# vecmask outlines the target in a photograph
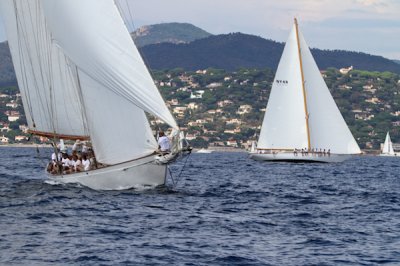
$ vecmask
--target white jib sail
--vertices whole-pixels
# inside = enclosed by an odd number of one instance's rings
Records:
[[[101,85],[145,111],[155,115],[174,128],[178,129],[176,122],[166,106],[149,73],[138,51],[133,42],[129,33],[113,0],[42,0],[46,18],[54,39],[73,62],[77,65],[79,69]]]
[[[41,7],[41,0],[0,0],[0,6],[1,14],[5,25],[10,49],[27,119],[28,125],[31,130],[54,134],[81,136],[86,136],[88,133],[84,126],[81,103],[77,88],[76,80],[69,64],[65,56],[59,48],[52,44],[50,36]]]
[[[384,154],[394,155],[395,154],[392,143],[389,133],[388,131],[387,133],[383,147],[382,152]]]
[[[304,99],[302,89],[302,83],[299,54],[297,43],[296,30],[294,26],[285,45],[282,56],[280,60],[270,94],[258,143],[257,148],[262,149],[281,149],[308,148],[308,143],[306,121],[306,117],[304,105]]]
[[[125,99],[114,93],[82,72],[79,74],[82,91],[89,130],[97,161],[106,164],[114,164],[128,161],[149,155],[155,151],[158,147],[157,143],[153,135],[144,111]]]
[[[343,154],[357,154],[361,153],[360,149],[341,114],[327,86],[305,41],[300,31],[299,32],[300,44],[303,66],[304,77],[308,111],[309,115],[310,140],[311,148],[330,150],[332,153]]]

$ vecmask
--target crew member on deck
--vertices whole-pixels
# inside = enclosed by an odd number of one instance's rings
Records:
[[[166,136],[165,135],[163,131],[160,131],[159,134],[158,145],[159,143],[159,150],[163,153],[165,154],[170,152],[171,146],[169,138]]]
[[[72,153],[75,154],[75,153],[80,154],[82,153],[83,143],[78,139],[77,139],[72,148]]]

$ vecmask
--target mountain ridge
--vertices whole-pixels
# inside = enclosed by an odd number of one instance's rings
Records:
[[[204,69],[210,67],[228,70],[232,70],[251,67],[258,68],[269,68],[276,69],[283,51],[284,43],[282,43],[256,36],[240,33],[231,33],[227,34],[215,35],[209,37],[197,40],[187,44],[173,44],[167,43],[147,45],[140,50],[152,69],[162,69],[181,68],[189,70]],[[380,56],[370,55],[365,53],[340,50],[331,50],[311,49],[314,56],[320,69],[325,69],[330,67],[339,68],[351,66],[362,70],[400,73],[400,65],[393,61]]]
[[[135,42],[138,47],[141,47],[152,44],[165,43],[173,43],[177,44],[182,43],[189,43],[195,40],[205,38],[211,36],[211,34],[200,28],[188,23],[181,23],[173,22],[171,23],[165,23],[143,26],[134,31],[131,35]]]
[[[156,70],[176,68],[182,68],[189,70],[205,69],[210,67],[231,70],[243,68],[267,68],[276,69],[283,51],[284,43],[274,41],[257,36],[240,33],[213,35],[191,24],[185,23],[165,23],[147,26],[136,32],[136,42],[143,57],[150,68]],[[371,55],[364,53],[339,50],[331,50],[311,49],[320,69],[324,70],[330,67],[339,68],[352,66],[356,69],[372,71],[388,71],[400,74],[400,60],[390,60],[380,56]],[[2,42],[0,46],[0,85],[16,84],[16,79],[7,42]],[[162,28],[169,29],[164,35]],[[150,43],[141,47],[140,44]]]

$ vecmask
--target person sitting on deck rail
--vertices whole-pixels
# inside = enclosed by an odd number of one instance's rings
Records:
[[[163,131],[160,131],[159,134],[158,145],[159,143],[159,151],[160,149],[161,153],[166,154],[170,152],[171,146],[169,138],[166,136],[165,135]]]

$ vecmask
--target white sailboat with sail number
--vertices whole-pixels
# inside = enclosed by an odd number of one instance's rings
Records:
[[[341,162],[349,158],[353,155],[361,153],[358,145],[345,122],[329,91],[323,79],[307,44],[298,27],[296,18],[294,25],[284,49],[274,80],[256,150],[250,153],[250,157],[256,160],[273,161],[334,162]]]
[[[56,144],[59,140],[84,140],[90,144],[94,152],[96,161],[101,167],[85,171],[66,174],[62,170],[48,178],[63,183],[78,183],[91,188],[101,190],[128,189],[137,186],[156,186],[165,184],[167,164],[182,152],[181,136],[178,125],[165,104],[126,27],[116,3],[112,0],[0,0],[0,6],[7,33],[10,48],[30,132],[35,135],[47,137]],[[165,155],[156,153],[158,146],[145,113],[150,114],[161,119],[173,129],[170,137],[172,141],[171,153]]]

